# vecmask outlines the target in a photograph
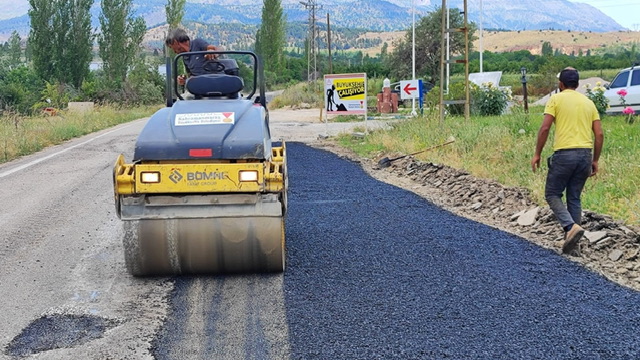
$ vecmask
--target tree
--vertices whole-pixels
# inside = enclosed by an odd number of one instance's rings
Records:
[[[54,47],[56,55],[55,73],[55,77],[59,82],[73,85],[77,88],[81,86],[82,82],[89,73],[89,65],[92,59],[92,54],[93,36],[91,28],[91,20],[90,9],[94,0],[57,0],[57,6],[53,20],[55,42]]]
[[[261,55],[261,50],[260,50],[262,45],[261,42],[261,31],[259,28],[256,32],[255,39],[254,51],[259,55]]]
[[[388,58],[388,43],[386,42],[384,42],[380,52],[379,57],[382,62],[386,62]]]
[[[54,46],[54,42],[52,38],[53,28],[53,17],[56,5],[56,1],[44,0],[29,0],[30,6],[28,13],[30,20],[31,27],[28,41],[33,52],[33,65],[36,72],[42,79],[49,80],[53,79],[54,70],[54,63],[52,57]]]
[[[184,7],[187,0],[167,0],[167,4],[165,5],[166,19],[169,26],[169,31],[173,29],[178,28],[183,19],[184,13]]]
[[[547,41],[543,42],[541,50],[541,55],[544,56],[552,56],[553,54],[553,49],[551,43]]]
[[[22,50],[21,47],[21,39],[17,31],[15,29],[11,35],[8,41],[9,45],[9,51],[11,63],[15,65],[19,64],[21,61]]]
[[[32,44],[28,41],[28,37],[27,39],[24,51],[25,63],[29,63],[32,61],[33,57]]]
[[[264,0],[262,12],[261,26],[257,36],[256,47],[256,51],[262,58],[265,70],[277,73],[281,72],[284,62],[283,50],[285,45],[285,38],[286,20],[280,0]]]
[[[421,74],[436,80],[439,78],[440,71],[442,28],[442,9],[439,8],[420,19],[416,24],[415,32],[416,74]],[[406,33],[404,39],[399,41],[395,49],[389,56],[389,65],[392,75],[401,79],[411,78],[412,72],[412,29],[409,28]],[[451,34],[450,43],[450,49],[452,54],[460,54],[465,50],[464,34],[460,32],[455,32]],[[449,15],[451,28],[463,28],[464,19],[459,10],[452,8]],[[471,45],[474,40],[475,24],[469,24],[469,52],[471,52]]]
[[[103,0],[101,5],[102,11],[99,17],[101,32],[98,36],[99,54],[103,62],[103,69],[107,78],[114,87],[121,88],[126,78],[127,71],[132,64],[138,51],[146,30],[146,25],[144,19],[140,17],[133,18],[132,0]]]
[[[92,56],[92,49],[93,35],[91,31],[91,25],[90,10],[93,0],[30,0],[31,7],[29,13],[31,24],[31,30],[29,38],[29,46],[32,52],[34,67],[39,76],[45,80],[61,82],[79,87],[89,72],[89,66]]]
[[[23,64],[19,65],[11,64],[9,59],[0,59],[0,109],[18,112],[22,114],[27,114],[31,111],[32,107],[39,99],[41,90],[43,85],[41,80],[32,67],[28,67]]]

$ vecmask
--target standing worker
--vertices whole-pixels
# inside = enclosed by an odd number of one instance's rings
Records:
[[[191,40],[186,31],[180,28],[177,28],[170,31],[166,39],[166,45],[172,49],[177,54],[187,52],[191,52],[217,50],[216,46],[208,44],[205,40],[198,38]],[[205,74],[210,72],[206,69],[207,61],[217,58],[217,54],[206,54],[204,55],[196,55],[184,56],[183,60],[188,76]],[[185,82],[185,76],[178,76],[178,83],[183,86]]]
[[[579,83],[579,74],[577,70],[571,67],[567,67],[558,74],[560,93],[552,95],[545,107],[543,122],[538,133],[535,152],[531,162],[533,172],[540,167],[541,153],[546,143],[551,126],[555,121],[554,154],[547,159],[549,169],[545,189],[545,198],[560,224],[565,232],[565,240],[562,247],[563,254],[569,253],[575,248],[585,231],[581,226],[582,209],[581,204],[581,193],[588,177],[595,175],[598,171],[598,162],[603,145],[604,137],[598,112],[593,102],[584,95],[575,90]],[[562,196],[566,190],[566,207],[562,200]]]

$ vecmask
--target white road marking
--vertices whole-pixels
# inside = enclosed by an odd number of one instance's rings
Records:
[[[73,149],[84,145],[102,137],[121,130],[134,125],[135,124],[129,124],[124,126],[123,126],[94,137],[90,139],[75,145],[69,147],[52,154],[46,156],[32,161],[28,163],[19,166],[10,170],[0,173],[0,178],[2,178],[23,170],[39,163],[50,159],[66,152]]]

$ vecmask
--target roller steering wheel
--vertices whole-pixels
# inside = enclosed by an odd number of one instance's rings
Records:
[[[222,62],[215,60],[211,61],[208,61],[203,67],[205,71],[215,73],[219,73],[224,72],[226,68]]]

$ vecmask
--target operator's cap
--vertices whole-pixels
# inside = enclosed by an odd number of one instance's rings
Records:
[[[563,69],[558,75],[558,79],[563,83],[566,85],[569,84],[577,84],[579,81],[579,73],[576,69],[570,67]]]

